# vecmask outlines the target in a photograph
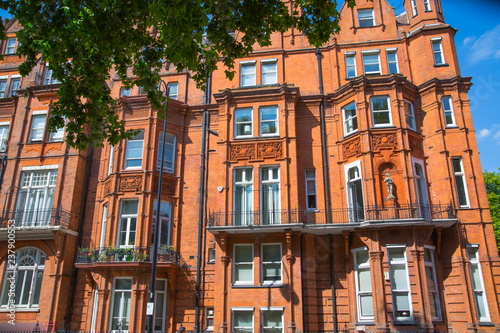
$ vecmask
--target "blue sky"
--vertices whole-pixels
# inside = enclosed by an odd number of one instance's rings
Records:
[[[481,161],[483,170],[496,171],[500,168],[500,18],[500,0],[441,0],[446,22],[458,30],[455,40],[462,76],[473,76],[473,85],[469,93],[469,98],[471,102],[471,111],[476,132]],[[403,11],[403,0],[387,0],[395,9],[397,15]],[[5,12],[0,11],[0,15],[5,18]]]

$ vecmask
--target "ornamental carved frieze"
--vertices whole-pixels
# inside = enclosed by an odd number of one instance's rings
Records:
[[[376,151],[382,149],[396,149],[398,145],[397,141],[397,137],[396,133],[392,133],[394,134],[381,134],[373,135],[372,138],[372,150]]]
[[[231,145],[230,150],[230,160],[232,161],[236,161],[242,159],[247,159],[254,160],[256,156],[255,148],[255,144],[240,144],[236,145]]]
[[[143,178],[142,175],[135,175],[133,176],[124,176],[120,177],[119,182],[119,189],[118,187],[119,192],[135,190],[136,191],[141,191],[142,189]]]
[[[166,193],[170,195],[174,195],[175,193],[175,189],[177,181],[176,178],[171,178],[163,177],[162,186],[162,193]],[[153,183],[153,191],[156,193],[158,190],[158,183],[159,177],[155,175]]]
[[[342,146],[343,153],[344,159],[346,159],[353,156],[358,155],[361,153],[361,147],[360,140],[358,137],[357,139],[344,143]]]
[[[258,143],[257,146],[257,158],[259,159],[270,158],[281,158],[282,156],[282,142],[268,142],[266,143]]]
[[[106,195],[110,193],[111,193],[111,178],[108,178],[104,183],[104,195]]]
[[[423,153],[422,141],[418,138],[411,136],[409,136],[409,145],[411,150],[415,152],[422,153]]]
[[[257,142],[259,143],[237,144],[232,144],[230,147],[229,159],[233,162],[244,159],[251,160],[260,160],[270,158],[278,159],[283,157],[283,151],[282,142]]]

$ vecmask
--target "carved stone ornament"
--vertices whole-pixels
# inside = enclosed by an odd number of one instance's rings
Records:
[[[283,155],[282,142],[262,142],[264,143],[242,144],[235,144],[231,145],[229,155],[230,161],[235,162],[244,159],[251,160],[271,158],[282,158]]]
[[[120,192],[133,190],[137,191],[141,191],[142,189],[142,181],[143,177],[138,175],[134,175],[136,176],[126,176],[120,177],[119,182],[119,190]]]
[[[104,182],[104,195],[106,195],[110,193],[111,191],[111,179],[109,179]]]
[[[164,177],[162,183],[162,193],[167,193],[171,195],[175,195],[176,179],[168,178],[167,178]],[[156,193],[158,190],[158,181],[159,177],[155,175],[154,180],[153,191]]]
[[[254,160],[256,155],[255,152],[255,145],[253,144],[241,144],[239,145],[231,145],[230,150],[230,160],[232,161],[236,161],[242,159],[247,159]]]
[[[342,147],[344,159],[357,155],[361,153],[361,149],[360,140],[358,137],[357,139],[349,142],[344,143]]]
[[[397,148],[397,137],[395,133],[393,134],[385,134],[373,135],[372,138],[372,149],[374,150],[387,149],[393,149]]]
[[[409,142],[410,148],[411,150],[416,152],[423,153],[422,143],[420,139],[410,136],[409,137]]]
[[[282,156],[282,142],[269,142],[267,143],[259,143],[257,146],[257,157],[258,159],[269,158],[281,158]]]

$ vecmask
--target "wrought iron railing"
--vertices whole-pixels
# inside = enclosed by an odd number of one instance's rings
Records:
[[[3,229],[9,225],[13,225],[16,227],[20,227],[39,228],[51,226],[56,226],[69,227],[71,213],[68,212],[59,208],[51,208],[49,209],[25,210],[6,211],[1,213],[0,221],[0,225]]]
[[[151,247],[139,247],[131,246],[129,247],[112,247],[88,248],[82,248],[78,250],[76,263],[93,263],[120,262],[151,262],[150,254],[151,252]],[[168,247],[159,247],[157,257],[159,263],[171,263],[179,265],[180,261],[180,257],[179,253]]]
[[[376,205],[372,205],[356,209],[347,208],[331,210],[331,224],[354,223],[369,221],[375,221],[380,222],[394,220],[407,220],[420,219],[429,220],[452,219],[456,218],[454,208],[450,205],[440,205],[406,204],[393,207],[385,207]],[[325,210],[285,209],[287,210],[264,210],[229,212],[210,212],[209,217],[209,226],[213,227],[232,226],[238,227],[255,226],[261,226],[281,224],[327,224],[327,215]]]

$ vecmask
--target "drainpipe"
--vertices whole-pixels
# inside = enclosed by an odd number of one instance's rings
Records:
[[[317,57],[318,67],[319,90],[321,95],[320,109],[321,131],[322,154],[323,170],[323,183],[325,191],[325,200],[327,224],[331,224],[330,190],[329,178],[328,157],[325,120],[325,103],[323,83],[322,68],[321,56],[322,54],[318,47],[315,52]],[[331,234],[329,239],[330,255],[330,276],[331,282],[332,304],[332,312],[334,331],[336,333],[338,332],[337,325],[336,303],[335,292],[335,286],[333,264],[333,258],[332,237]]]

